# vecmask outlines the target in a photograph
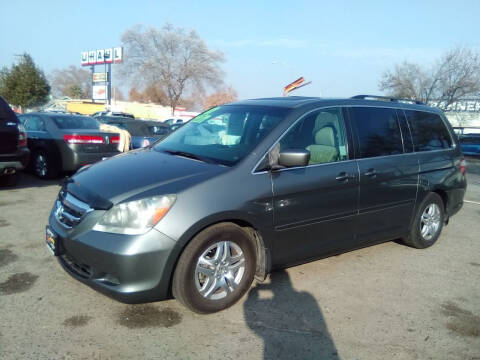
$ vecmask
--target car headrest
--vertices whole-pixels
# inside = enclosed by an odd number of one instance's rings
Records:
[[[334,146],[335,146],[334,133],[333,128],[329,126],[327,126],[315,132],[315,144],[319,145]]]

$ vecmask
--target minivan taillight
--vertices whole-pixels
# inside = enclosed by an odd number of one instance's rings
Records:
[[[460,170],[463,175],[465,175],[466,171],[466,167],[467,163],[465,159],[463,157],[460,161],[459,166]]]
[[[102,144],[104,143],[104,139],[102,136],[94,135],[64,135],[63,137],[66,143],[71,144]]]
[[[25,128],[24,128],[23,124],[18,124],[19,135],[18,136],[18,147],[23,147],[27,146],[27,136]]]

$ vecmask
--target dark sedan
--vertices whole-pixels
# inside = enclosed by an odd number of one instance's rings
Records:
[[[158,140],[162,139],[171,132],[170,126],[156,121],[138,120],[116,117],[108,117],[105,116],[96,118],[102,122],[128,131],[132,138],[131,145],[131,149],[143,148],[153,143]]]
[[[54,178],[62,171],[75,171],[85,165],[90,164],[119,153],[118,149],[119,139],[119,134],[99,131],[100,123],[91,117],[50,113],[31,113],[23,115],[18,117],[26,128],[28,139],[28,146],[32,155],[29,167],[39,178]]]

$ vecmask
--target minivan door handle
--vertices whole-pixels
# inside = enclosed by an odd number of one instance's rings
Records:
[[[373,177],[371,178],[376,177],[377,173],[375,169],[372,168],[370,169],[365,173],[363,174],[366,176],[371,177]]]
[[[340,172],[336,178],[337,181],[348,181],[349,179],[353,179],[356,177],[353,175],[351,175],[345,172]]]

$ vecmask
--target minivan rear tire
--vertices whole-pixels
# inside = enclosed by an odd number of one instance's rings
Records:
[[[420,249],[426,248],[432,246],[438,239],[441,233],[445,219],[445,205],[441,197],[437,194],[432,192],[427,195],[418,208],[409,236],[403,239],[404,243],[412,247]],[[422,229],[426,227],[425,222],[430,222],[431,226],[435,229],[429,236],[422,235]],[[438,222],[438,227],[433,226]],[[429,216],[429,212],[433,214]]]
[[[203,314],[216,312],[232,306],[247,292],[251,285],[255,274],[256,264],[256,246],[253,239],[238,225],[231,223],[221,223],[212,226],[202,231],[191,240],[180,257],[173,276],[172,289],[173,296],[189,309],[197,313]],[[235,259],[243,255],[243,270],[235,270],[234,282],[238,279],[238,283],[232,284],[227,275],[222,275],[222,261],[216,265],[212,262],[211,267],[206,269],[211,272],[214,287],[217,283],[215,279],[221,279],[227,283],[231,293],[218,286],[219,296],[225,291],[224,297],[215,299],[209,298],[201,294],[202,283],[199,279],[202,275],[197,269],[202,259],[215,260],[213,256],[217,254],[219,245],[229,243],[229,253],[228,258]],[[203,280],[203,286],[207,289],[210,280]],[[223,269],[224,274],[228,269],[228,261],[224,261],[227,263]],[[207,255],[212,253],[211,257]]]

